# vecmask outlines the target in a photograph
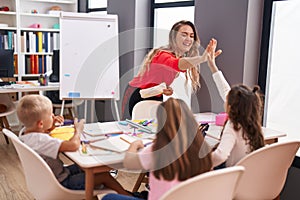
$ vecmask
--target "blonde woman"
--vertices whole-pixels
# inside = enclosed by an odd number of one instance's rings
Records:
[[[169,43],[168,45],[151,50],[146,56],[139,72],[130,82],[125,92],[122,104],[122,113],[124,118],[124,113],[129,111],[130,117],[135,104],[146,99],[142,98],[139,92],[142,89],[147,89],[165,82],[167,86],[167,88],[163,90],[163,94],[168,96],[173,94],[173,90],[169,86],[177,76],[179,72],[185,72],[186,80],[190,79],[192,84],[193,91],[196,91],[200,87],[199,74],[199,64],[207,61],[207,52],[205,51],[203,55],[199,55],[200,40],[195,27],[193,23],[189,21],[180,21],[175,23],[169,33]],[[162,95],[147,98],[147,100],[155,100],[162,101]],[[218,56],[222,51],[217,51],[215,56]]]

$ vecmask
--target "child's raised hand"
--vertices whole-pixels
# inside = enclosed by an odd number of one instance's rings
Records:
[[[222,50],[217,50],[216,52],[217,40],[213,38],[214,39],[211,39],[207,47],[206,52],[207,50],[208,64],[211,69],[211,70],[213,73],[217,71],[218,69],[215,62],[215,58],[221,54],[222,52]]]
[[[64,117],[62,116],[55,116],[53,113],[52,116],[53,120],[52,127],[47,130],[47,132],[51,132],[54,128],[55,130],[56,125],[57,126],[63,125],[64,121]]]
[[[56,124],[63,125],[64,121],[64,117],[59,115],[57,116],[53,116],[53,124],[56,125]]]
[[[75,117],[74,122],[75,133],[79,133],[79,134],[83,133],[84,126],[85,120],[86,119],[81,119],[79,122],[77,117],[76,119]]]

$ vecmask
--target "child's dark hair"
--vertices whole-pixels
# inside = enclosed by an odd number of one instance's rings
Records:
[[[264,140],[261,126],[263,105],[259,86],[254,86],[253,91],[248,87],[244,85],[237,85],[232,87],[227,97],[227,106],[229,107],[228,112],[228,116],[230,120],[233,124],[234,129],[237,131],[242,128],[243,130],[243,138],[249,142],[251,152],[264,146]]]

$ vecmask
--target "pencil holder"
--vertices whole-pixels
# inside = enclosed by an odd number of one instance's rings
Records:
[[[223,126],[226,121],[228,118],[228,117],[227,113],[223,112],[221,113],[220,113],[216,116],[216,120],[215,124],[219,126]]]

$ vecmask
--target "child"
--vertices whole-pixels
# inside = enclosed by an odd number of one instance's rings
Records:
[[[258,93],[259,88],[258,86],[251,90],[247,87],[243,85],[238,85],[231,88],[229,86],[224,78],[221,78],[225,81],[215,81],[220,94],[225,101],[224,107],[226,112],[228,115],[228,120],[225,125],[222,132],[221,140],[216,150],[212,152],[212,158],[213,166],[215,167],[220,165],[226,161],[226,166],[233,166],[242,158],[249,153],[264,146],[264,139],[261,128],[262,110],[262,102],[259,94]],[[212,38],[208,50],[208,64],[213,74],[218,71],[215,61],[215,56],[214,52],[217,44],[216,40]]]
[[[201,130],[198,130],[198,125],[194,118],[193,114],[188,107],[182,100],[170,98],[167,101],[162,103],[158,108],[157,112],[158,130],[159,130],[152,146],[144,147],[141,141],[136,141],[131,144],[125,155],[124,163],[124,167],[130,169],[137,169],[150,170],[149,184],[151,189],[148,198],[149,200],[158,199],[168,190],[181,182],[205,172],[210,171],[212,168],[210,149],[208,145],[204,140]],[[115,194],[109,194],[103,197],[103,200],[114,199],[137,199],[132,197],[127,197]]]
[[[212,156],[213,165],[214,167],[219,165],[226,161],[226,166],[232,166],[236,164],[240,159],[251,152],[264,146],[264,139],[261,127],[262,111],[262,104],[260,96],[258,93],[259,87],[257,86],[253,88],[253,90],[244,85],[237,85],[232,87],[227,96],[227,99],[225,103],[225,110],[228,115],[228,120],[225,125],[223,129],[221,139],[219,144],[215,151],[213,151]]]
[[[52,102],[47,97],[40,95],[27,95],[22,97],[17,106],[17,114],[20,121],[24,124],[25,128],[19,137],[24,143],[33,149],[45,160],[52,170],[57,179],[64,187],[75,190],[85,190],[85,173],[75,164],[64,168],[63,162],[59,159],[58,154],[65,151],[77,151],[80,145],[80,133],[83,132],[84,120],[78,121],[76,118],[74,122],[75,131],[74,136],[69,141],[65,141],[51,137],[48,133],[53,129],[55,122],[63,122],[63,117],[55,117],[52,112]],[[115,179],[110,176],[109,172],[99,173],[95,178],[95,186],[99,186],[103,184],[105,186],[112,189],[121,194],[129,195]]]

